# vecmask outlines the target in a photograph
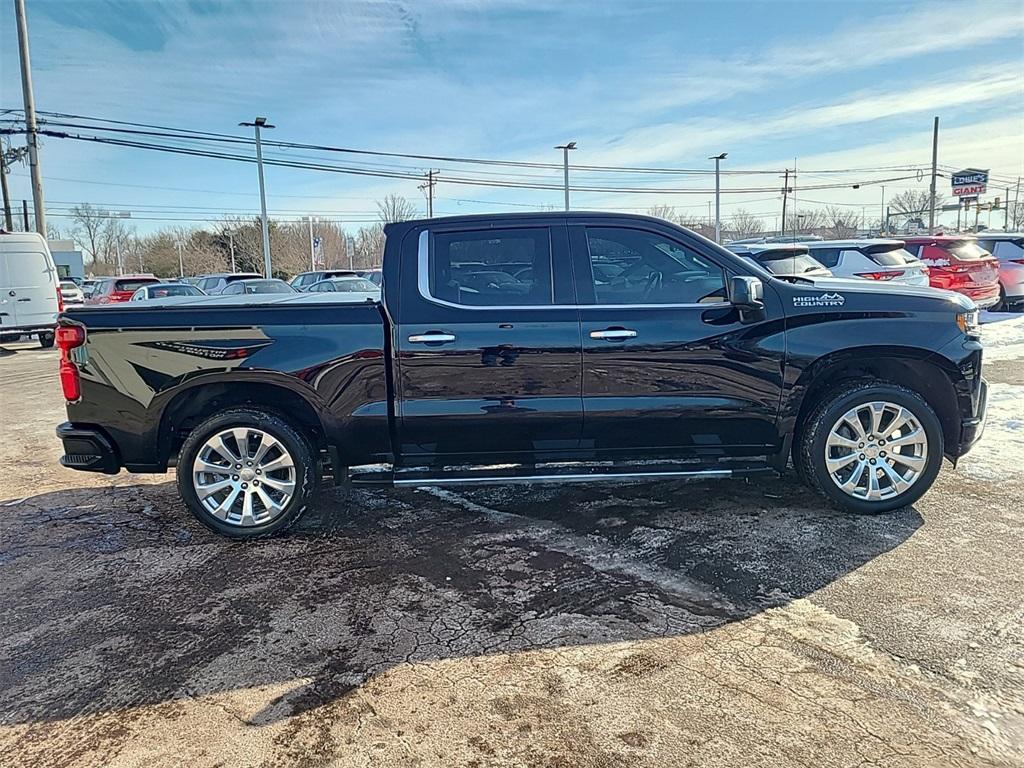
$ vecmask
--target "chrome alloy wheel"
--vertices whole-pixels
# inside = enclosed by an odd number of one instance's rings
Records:
[[[269,523],[280,515],[293,497],[296,486],[296,472],[295,461],[282,442],[266,432],[252,427],[234,427],[214,434],[203,444],[192,466],[193,486],[200,503],[216,518],[232,525],[248,527]]]
[[[831,429],[825,442],[825,463],[832,481],[846,494],[856,499],[874,501],[890,499],[907,491],[925,471],[928,458],[928,438],[921,421],[906,407],[885,401],[874,401],[856,406],[841,416]]]

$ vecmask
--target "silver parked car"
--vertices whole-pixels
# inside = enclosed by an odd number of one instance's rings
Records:
[[[1000,302],[994,309],[1005,310],[1024,308],[1024,232],[983,232],[978,234],[978,244],[999,260]]]
[[[830,240],[805,242],[811,256],[817,261],[830,270],[835,277],[850,278],[856,277],[894,283],[927,287],[929,283],[929,268],[918,258],[906,250],[904,241],[895,239],[860,239],[856,240]]]
[[[337,299],[345,301],[364,301],[368,300],[379,301],[381,296],[381,289],[368,279],[360,277],[334,277],[315,283],[305,290],[311,293],[332,293],[337,294]]]
[[[61,279],[59,288],[64,306],[69,307],[84,304],[85,297],[81,288],[70,278]]]
[[[204,292],[195,286],[182,282],[168,282],[149,284],[138,288],[132,296],[131,301],[141,301],[183,296],[204,296]]]

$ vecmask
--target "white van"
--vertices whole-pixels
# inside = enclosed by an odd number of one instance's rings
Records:
[[[41,345],[47,347],[53,346],[57,315],[61,308],[58,273],[46,241],[40,234],[24,232],[14,233],[0,232],[0,341],[13,341],[22,335],[37,334]]]

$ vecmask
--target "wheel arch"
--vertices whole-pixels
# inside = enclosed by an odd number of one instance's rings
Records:
[[[961,425],[953,369],[943,363],[942,358],[923,350],[919,351],[898,347],[870,346],[850,349],[824,355],[814,361],[802,371],[791,390],[791,394],[783,410],[783,431],[794,433],[794,445],[799,443],[799,434],[813,408],[843,382],[871,379],[902,385],[920,394],[935,412],[941,425],[945,445],[954,445],[958,442]]]
[[[324,445],[335,428],[329,412],[316,394],[293,377],[269,377],[262,371],[258,378],[246,376],[219,377],[193,382],[168,395],[166,404],[161,408],[157,433],[157,460],[166,465],[173,464],[182,445],[191,430],[211,415],[230,408],[243,406],[259,408],[282,417],[307,434],[317,448]]]

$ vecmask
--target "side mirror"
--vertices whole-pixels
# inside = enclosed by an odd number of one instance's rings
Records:
[[[730,284],[730,300],[733,305],[741,309],[759,309],[763,307],[763,283],[759,278],[747,276],[732,276]]]

